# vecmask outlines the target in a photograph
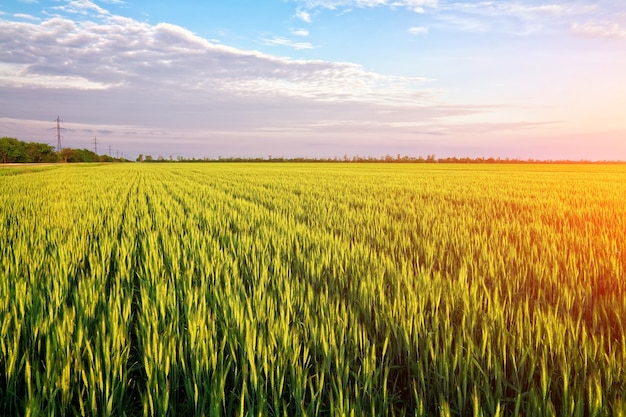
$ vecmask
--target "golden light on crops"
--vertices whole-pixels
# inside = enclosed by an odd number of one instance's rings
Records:
[[[532,165],[270,164],[128,164],[61,167],[0,177],[0,329],[0,414],[5,415],[337,415],[473,415],[477,416],[616,415],[626,412],[626,171],[623,166],[581,165]]]

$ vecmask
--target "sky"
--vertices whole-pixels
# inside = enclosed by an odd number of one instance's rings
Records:
[[[156,157],[325,157],[405,155],[413,156],[557,159],[626,160],[626,0],[502,0],[498,1],[446,0],[229,0],[220,1],[164,0],[6,0],[0,3],[0,135],[57,145],[56,118],[62,119],[62,146],[94,150],[94,137],[99,152],[132,158],[140,154]]]

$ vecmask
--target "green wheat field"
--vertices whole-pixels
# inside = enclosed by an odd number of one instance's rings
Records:
[[[0,416],[116,415],[232,416],[626,416],[626,165],[497,165],[277,163],[129,164],[54,166],[39,170],[0,168]]]

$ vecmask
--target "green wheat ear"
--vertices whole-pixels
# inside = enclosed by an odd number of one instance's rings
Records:
[[[622,165],[464,165],[288,163],[280,164],[196,164],[171,163],[67,166],[0,177],[0,415],[50,415],[333,416],[390,415],[443,416],[616,416],[626,414],[626,237],[626,171]]]

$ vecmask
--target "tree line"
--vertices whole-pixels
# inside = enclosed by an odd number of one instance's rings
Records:
[[[146,155],[140,154],[136,160],[138,162],[158,163],[173,162],[192,162],[197,163],[208,162],[322,162],[361,163],[431,163],[474,164],[589,164],[593,163],[604,164],[618,164],[625,163],[626,161],[612,160],[593,161],[589,160],[532,159],[489,157],[490,158],[480,157],[441,157],[437,158],[434,154],[430,154],[425,157],[421,156],[395,155],[397,156],[386,155],[381,157],[367,156],[352,156],[320,158],[304,157],[291,157],[293,158],[267,156],[267,158],[259,157],[228,157],[208,158],[210,157],[197,158],[193,157],[187,158],[179,156],[175,159],[170,156],[166,158],[160,155],[156,158],[151,155]]]
[[[113,158],[107,155],[99,155],[94,152],[87,149],[83,149],[63,148],[60,152],[56,152],[53,146],[42,143],[21,141],[17,139],[9,137],[2,137],[0,140],[0,162],[4,164],[9,163],[46,163],[69,162],[102,162],[125,161],[123,158]]]
[[[160,155],[155,158],[150,155],[139,154],[136,160],[138,162],[274,162],[325,162],[366,163],[370,162],[401,163],[471,163],[486,164],[497,163],[501,164],[506,163],[518,164],[529,163],[624,163],[624,161],[607,160],[603,161],[575,160],[540,160],[536,159],[467,157],[453,157],[437,158],[433,153],[426,156],[388,155],[380,157],[366,156],[350,156],[322,158],[298,157],[289,158],[268,156],[267,158],[259,157],[239,157],[197,158],[193,157],[187,158],[179,156],[175,159],[171,156],[165,158]],[[99,155],[88,149],[81,149],[65,148],[57,153],[52,145],[35,142],[25,142],[11,137],[2,137],[0,141],[0,163],[38,163],[77,162],[125,162],[129,160],[122,158],[114,158],[108,155]]]

